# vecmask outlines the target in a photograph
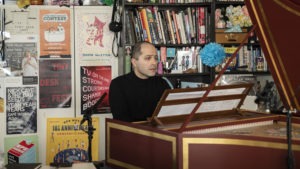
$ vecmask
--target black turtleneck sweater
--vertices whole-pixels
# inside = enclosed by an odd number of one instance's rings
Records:
[[[109,92],[109,100],[112,113],[114,119],[130,122],[137,121],[141,121],[145,120],[152,115],[165,89],[171,88],[165,80],[158,76],[151,77],[147,79],[141,79],[136,76],[134,72],[130,72],[129,74],[123,75],[116,78],[111,81]]]

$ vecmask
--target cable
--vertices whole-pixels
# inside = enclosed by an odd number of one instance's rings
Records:
[[[116,32],[114,32],[114,36],[112,44],[112,54],[116,57],[118,57],[118,51],[119,47],[118,40],[118,33]],[[117,49],[116,51],[115,47],[116,45]]]

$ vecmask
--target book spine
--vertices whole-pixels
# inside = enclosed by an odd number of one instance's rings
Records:
[[[172,28],[172,23],[170,13],[170,12],[167,8],[166,13],[167,19],[168,23],[167,21],[169,30],[170,33],[171,41],[172,44],[176,44],[174,33],[173,26]]]
[[[143,26],[145,29],[147,37],[148,38],[144,40],[147,41],[151,43],[152,43],[151,35],[150,33],[150,29],[147,17],[147,13],[145,8],[141,8],[143,9],[140,9],[141,18],[143,25]]]
[[[161,14],[160,12],[157,12],[159,21],[160,22],[160,26],[162,37],[163,44],[166,44],[167,42],[165,36],[165,35],[164,31],[165,33],[162,19]]]
[[[138,22],[140,27],[142,40],[144,41],[148,41],[147,32],[146,34],[146,29],[143,27],[145,27],[143,23],[141,18],[141,14],[139,10],[136,8],[135,7],[135,11],[137,18]]]
[[[158,11],[157,13],[158,8],[156,6],[151,9],[153,9],[152,13],[153,11],[153,15],[156,25],[156,30],[157,28],[159,43],[161,43],[159,44],[164,43],[162,30],[161,27],[161,21],[158,15]]]
[[[205,33],[206,28],[204,27],[206,27],[205,22],[205,9],[204,7],[200,7],[200,17],[199,22],[200,20],[199,26],[200,24],[200,31],[199,29],[200,34],[199,38],[200,38],[199,40],[200,44],[205,44],[206,42],[206,31]]]
[[[152,12],[149,8],[146,8],[146,11],[148,23],[150,32],[151,40],[153,44],[158,44],[157,34],[158,34],[155,30],[155,25]]]
[[[179,31],[178,24],[175,11],[173,9],[172,14],[172,16],[174,24],[176,36],[177,42],[177,44],[181,44],[180,34]]]
[[[169,28],[167,22],[166,14],[165,11],[161,11],[160,13],[161,13],[162,20],[161,20],[163,25],[166,42],[166,44],[170,44],[171,42],[170,41]]]

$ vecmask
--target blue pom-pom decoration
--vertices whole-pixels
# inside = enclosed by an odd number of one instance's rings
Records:
[[[202,61],[202,63],[210,67],[213,67],[218,65],[222,63],[225,57],[225,54],[224,47],[219,44],[211,42],[211,43],[208,44],[204,46],[204,47],[200,52],[200,58]]]

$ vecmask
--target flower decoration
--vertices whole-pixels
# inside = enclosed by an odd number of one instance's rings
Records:
[[[225,57],[225,54],[224,47],[219,44],[211,42],[212,43],[207,44],[200,52],[200,57],[202,61],[202,63],[210,67],[213,67],[218,65],[222,63]]]
[[[252,23],[246,6],[240,6],[240,5],[235,7],[231,5],[226,8],[226,13],[225,15],[228,19],[227,23],[226,21],[226,26],[227,28],[231,28],[231,27],[239,25],[241,27],[248,27],[252,26]]]

